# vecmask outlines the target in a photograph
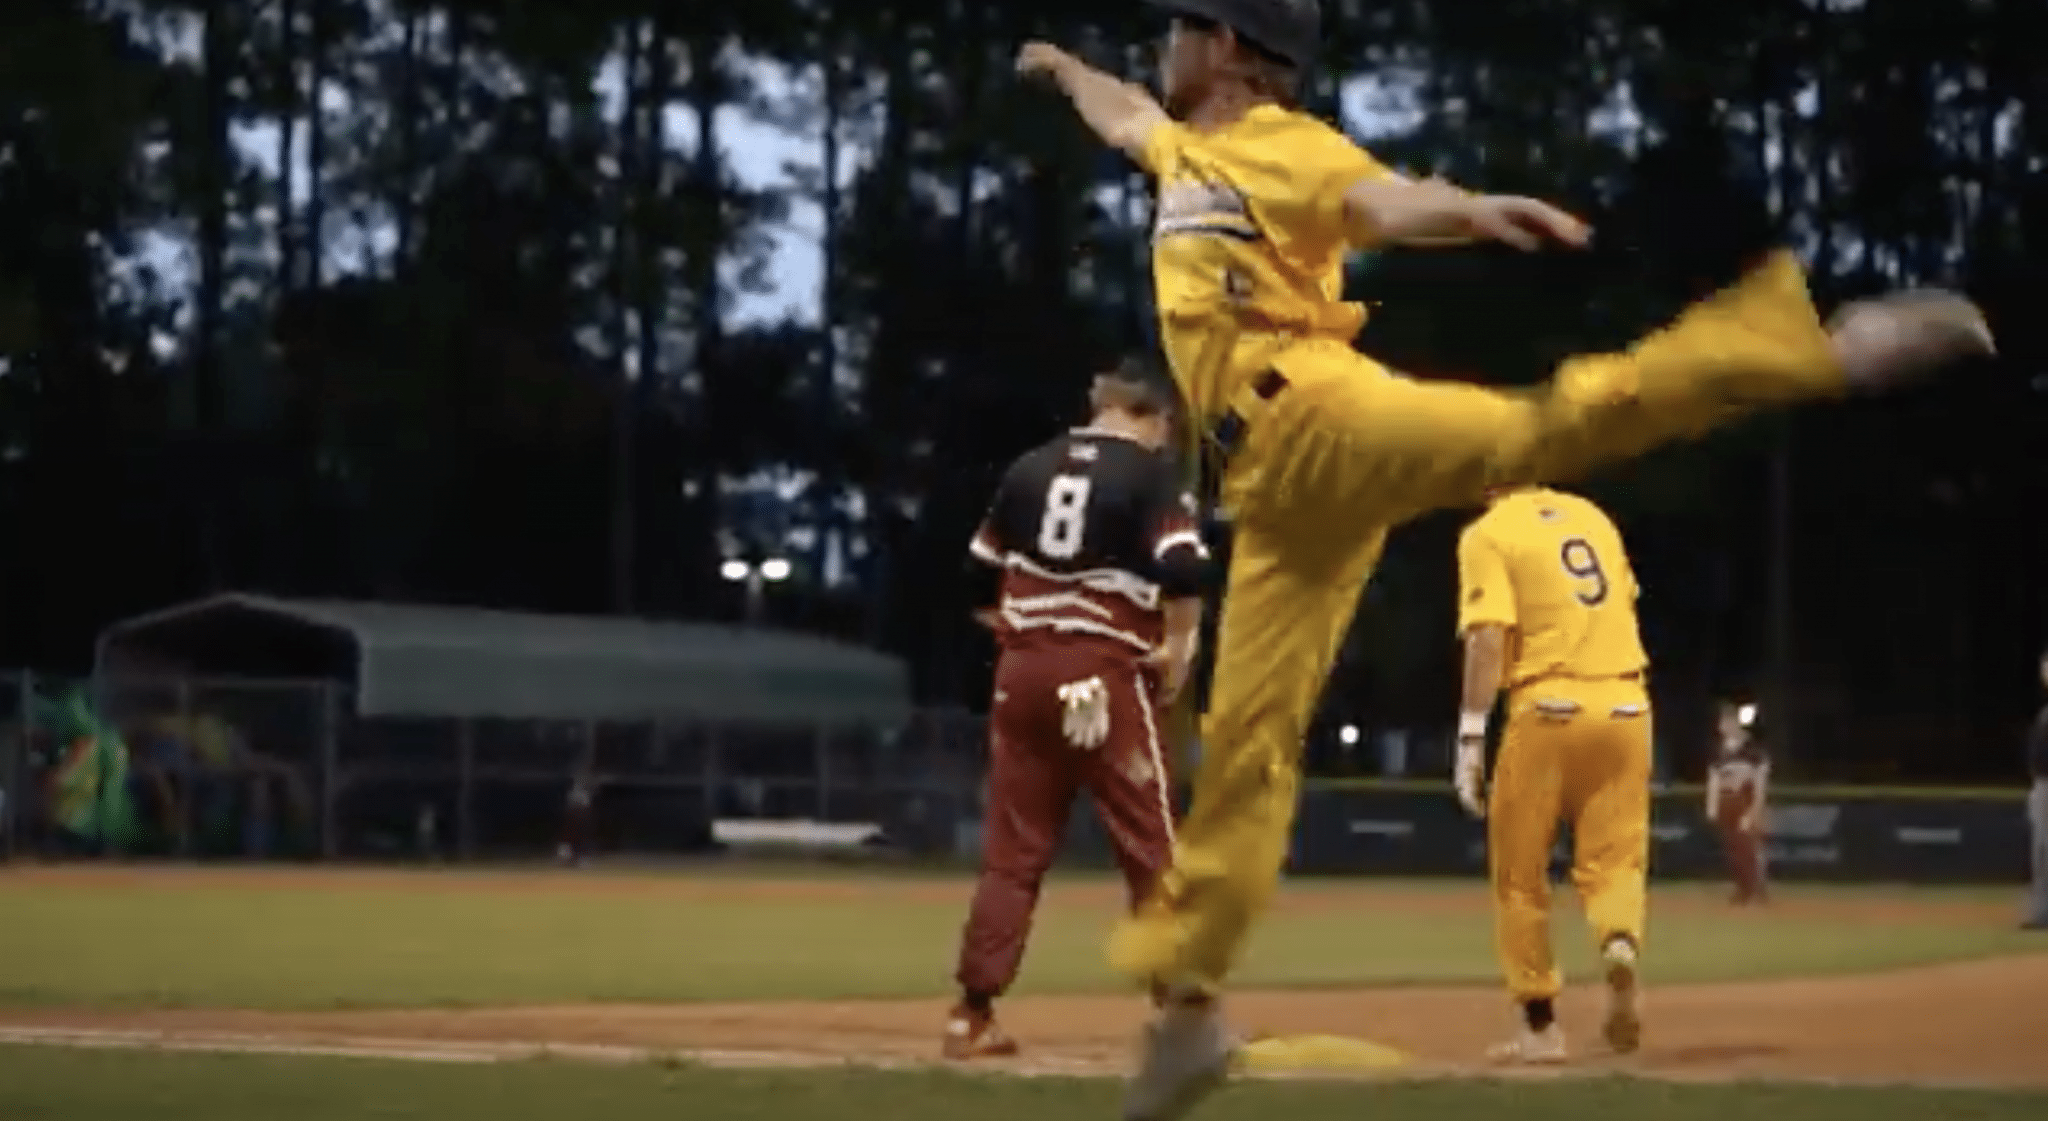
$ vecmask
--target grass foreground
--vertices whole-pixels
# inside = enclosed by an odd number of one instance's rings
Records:
[[[675,875],[324,874],[313,870],[294,877],[197,874],[47,880],[0,876],[0,1005],[304,1009],[576,1003],[820,1000],[930,996],[945,989],[971,884],[965,879],[826,878],[783,882]],[[1922,906],[1886,909],[1880,939],[1854,896],[1792,888],[1769,914],[1732,911],[1703,889],[1677,885],[1654,892],[1650,933],[1662,982],[1710,981],[1874,971],[2037,948],[2009,925],[1969,917],[1986,906],[1979,891],[1911,890]],[[1263,923],[1237,981],[1246,988],[1494,983],[1492,931],[1481,883],[1353,881],[1290,882],[1278,911]],[[1020,993],[1119,992],[1101,952],[1120,894],[1101,878],[1069,878],[1048,885]],[[1582,976],[1595,962],[1570,892],[1559,892],[1555,930],[1564,968]]]
[[[439,1121],[555,1121],[568,1116],[619,1121],[843,1121],[854,1116],[897,1121],[1016,1121],[1115,1116],[1117,1086],[1106,1080],[982,1077],[945,1073],[730,1071],[652,1065],[604,1067],[555,1062],[521,1062],[476,1066],[292,1057],[74,1051],[39,1047],[0,1047],[0,1115],[11,1121],[336,1121],[417,1118]],[[1375,1084],[1255,1083],[1230,1087],[1196,1115],[1206,1121],[1257,1121],[1285,1114],[1292,1121],[1449,1121],[1513,1118],[1517,1121],[1583,1121],[1600,1116],[1645,1121],[1718,1121],[1744,1115],[1814,1121],[2038,1121],[2048,1107],[2048,1094],[1737,1085],[1691,1086],[1609,1078],[1553,1082],[1426,1082]]]
[[[393,872],[147,869],[0,871],[0,1007],[31,1023],[45,1010],[122,1011],[155,1007],[307,1011],[601,1002],[814,1001],[943,996],[970,885],[962,876],[861,874]],[[666,1121],[1070,1119],[1115,1117],[1117,1085],[1106,1079],[978,1077],[946,1071],[723,1070],[686,1063],[588,1064],[559,1059],[480,1064],[0,1045],[0,1121],[341,1121],[412,1118],[440,1121]],[[2035,1121],[2048,1116],[2048,1094],[1747,1084],[1683,1084],[1615,1077],[1549,1081],[1251,1082],[1229,1089],[1193,1120],[1454,1121],[1459,1119],[1715,1121],[1750,1112],[1790,1121]],[[1661,983],[1867,972],[2041,950],[2039,938],[2011,930],[2006,893],[1961,889],[1789,887],[1769,913],[1731,911],[1706,887],[1661,884],[1653,894],[1651,935]],[[1478,881],[1291,881],[1239,976],[1247,988],[1495,984],[1487,901]],[[1082,993],[1114,990],[1101,949],[1121,893],[1103,877],[1075,876],[1050,884],[1031,945],[1023,992]],[[1592,956],[1568,890],[1558,895],[1556,935],[1566,970],[1584,976]]]

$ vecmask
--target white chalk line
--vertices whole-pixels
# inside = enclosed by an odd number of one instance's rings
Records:
[[[561,1060],[611,1065],[680,1064],[722,1069],[841,1070],[928,1072],[939,1070],[998,1077],[1099,1079],[1121,1077],[1122,1072],[1096,1060],[1051,1058],[970,1065],[897,1057],[763,1049],[656,1048],[580,1043],[451,1041],[386,1038],[323,1038],[282,1034],[0,1026],[0,1045],[119,1050],[354,1059],[470,1065]],[[1979,1091],[2038,1091],[2041,1087],[1977,1080],[1896,1080],[1818,1076],[1746,1075],[1736,1072],[1641,1071],[1622,1066],[1553,1067],[1524,1069],[1420,1063],[1399,1069],[1371,1071],[1318,1070],[1241,1072],[1233,1080],[1294,1082],[1537,1081],[1613,1078],[1696,1085],[1744,1084],[1838,1088]]]

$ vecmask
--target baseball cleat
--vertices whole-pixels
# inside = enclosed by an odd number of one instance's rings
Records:
[[[1213,1002],[1199,1005],[1171,1005],[1145,1028],[1138,1069],[1126,1084],[1122,1108],[1123,1121],[1175,1121],[1227,1082],[1241,1044],[1228,1029]]]
[[[1640,1047],[1642,1030],[1641,999],[1637,973],[1638,954],[1635,944],[1627,938],[1618,937],[1608,940],[1602,951],[1608,995],[1607,1011],[1603,1024],[1603,1036],[1611,1048],[1618,1054],[1631,1054]]]
[[[1019,1045],[1004,1032],[991,1013],[978,1013],[963,1007],[956,1007],[949,1017],[942,1043],[942,1054],[946,1059],[959,1061],[1015,1056],[1019,1051]]]
[[[1995,341],[1983,312],[1965,296],[1939,288],[1899,292],[1847,304],[1830,319],[1826,328],[1849,385],[1858,388],[1880,388],[1911,379],[1953,361],[1996,354]]]
[[[1568,1049],[1561,1027],[1554,1023],[1539,1031],[1524,1027],[1511,1039],[1488,1048],[1487,1057],[1492,1063],[1504,1065],[1551,1065],[1565,1063],[1568,1058]]]

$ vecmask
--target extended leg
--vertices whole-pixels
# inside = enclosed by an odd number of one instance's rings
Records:
[[[1816,315],[1797,261],[1782,252],[1625,352],[1568,359],[1546,387],[1506,392],[1460,383],[1378,376],[1360,359],[1345,379],[1327,375],[1322,343],[1295,349],[1275,363],[1292,387],[1273,400],[1284,442],[1252,430],[1271,466],[1255,489],[1263,496],[1317,511],[1325,518],[1342,509],[1393,524],[1431,509],[1473,503],[1488,485],[1564,480],[1671,441],[1693,437],[1757,409],[1831,397],[1990,347],[1980,316],[1962,300],[1898,298],[1854,309],[1831,335]],[[1317,414],[1314,423],[1285,422],[1289,412]]]
[[[1214,681],[1191,809],[1180,825],[1172,863],[1150,901],[1119,926],[1110,943],[1112,965],[1168,997],[1144,1039],[1138,1069],[1124,1088],[1124,1121],[1161,1121],[1179,1116],[1225,1080],[1236,1044],[1213,999],[1242,950],[1252,922],[1271,898],[1286,856],[1299,786],[1298,757],[1310,714],[1384,536],[1374,531],[1346,536],[1340,524],[1298,537],[1275,537],[1269,526],[1240,525],[1220,625]]]
[[[1299,787],[1298,763],[1305,729],[1384,536],[1346,537],[1343,526],[1324,526],[1322,537],[1280,538],[1262,524],[1239,526],[1219,629],[1214,679],[1191,806],[1178,828],[1173,861],[1152,900],[1118,928],[1111,945],[1112,964],[1136,981],[1215,993],[1240,956],[1252,921],[1270,899],[1286,856]]]

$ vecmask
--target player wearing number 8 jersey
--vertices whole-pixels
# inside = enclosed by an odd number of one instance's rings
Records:
[[[948,1022],[943,1051],[953,1059],[1012,1054],[1017,1047],[997,1026],[992,1005],[1016,977],[1041,881],[1056,854],[1077,791],[1089,792],[1121,866],[1133,906],[1147,896],[1169,860],[1173,834],[1169,770],[1159,733],[1161,708],[1184,683],[1193,656],[1208,555],[1194,522],[1194,503],[1161,450],[1172,424],[1173,390],[1161,377],[1131,365],[1095,380],[1093,421],[1024,455],[1007,472],[969,551],[986,590],[982,611],[1001,643],[991,710],[982,869],[963,937],[957,974],[962,995]]]
[[[1635,604],[1639,591],[1620,533],[1601,509],[1581,497],[1530,486],[1495,493],[1487,511],[1464,530],[1459,543],[1459,626],[1465,642],[1464,717],[1458,744],[1457,790],[1468,810],[1486,819],[1498,954],[1509,990],[1522,1011],[1522,1028],[1493,1054],[1500,1061],[1553,1062],[1566,1056],[1553,1005],[1562,987],[1550,940],[1548,863],[1560,819],[1573,823],[1573,877],[1606,966],[1609,993],[1606,1039],[1617,1051],[1634,1051],[1641,1035],[1635,969],[1643,935],[1650,804],[1651,718]],[[1489,795],[1480,801],[1487,715],[1504,692],[1507,716]]]

